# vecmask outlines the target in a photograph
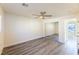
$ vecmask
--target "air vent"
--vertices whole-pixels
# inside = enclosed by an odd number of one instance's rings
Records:
[[[24,3],[22,3],[22,6],[28,7],[28,4]]]

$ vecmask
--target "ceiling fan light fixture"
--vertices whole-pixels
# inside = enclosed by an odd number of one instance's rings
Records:
[[[45,10],[44,12],[40,12],[39,16],[38,14],[34,14],[32,15],[36,16],[41,19],[45,19],[47,17],[52,17],[52,15],[50,15],[46,14]]]
[[[41,16],[38,18],[42,19],[45,17]]]

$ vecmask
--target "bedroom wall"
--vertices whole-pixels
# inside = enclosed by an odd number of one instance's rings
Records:
[[[5,16],[5,39],[4,44],[5,42],[5,47],[9,46],[20,43],[31,40],[39,38],[44,36],[43,29],[43,23],[39,20],[35,19],[31,19],[23,16],[20,16],[13,14],[6,13]],[[53,34],[53,26],[52,28],[49,29],[52,30],[52,32],[51,32],[46,35],[50,34],[48,35]],[[48,25],[48,27],[49,27],[49,26]]]
[[[59,34],[59,24],[60,23],[56,22],[54,24],[54,30],[55,34]]]
[[[54,34],[55,34],[55,30],[56,30],[54,23],[53,22],[51,23],[46,23],[46,29],[45,27],[46,31],[46,36],[48,36]]]

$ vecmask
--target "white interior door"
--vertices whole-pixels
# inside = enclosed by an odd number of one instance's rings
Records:
[[[76,30],[76,22],[74,21],[66,21],[65,24],[65,46],[67,49],[67,53],[69,50],[70,54],[77,54],[77,43]]]

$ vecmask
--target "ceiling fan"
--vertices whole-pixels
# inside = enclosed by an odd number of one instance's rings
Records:
[[[36,18],[45,19],[47,17],[52,17],[52,15],[47,15],[46,13],[48,12],[44,11],[42,13],[41,11],[39,15],[35,14],[31,14],[34,16],[36,16]]]

